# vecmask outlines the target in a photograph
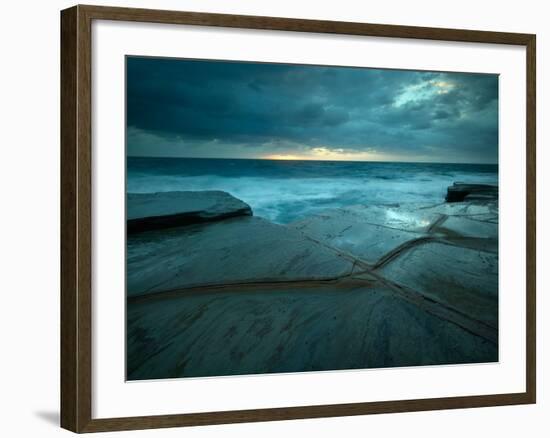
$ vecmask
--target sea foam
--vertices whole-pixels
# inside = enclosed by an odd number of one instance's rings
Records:
[[[255,215],[266,218],[278,223],[287,223],[322,211],[326,209],[360,204],[367,205],[414,203],[438,203],[443,202],[447,187],[456,181],[498,184],[498,167],[493,165],[448,164],[418,163],[312,162],[300,161],[283,163],[264,160],[239,160],[151,158],[128,158],[127,191],[131,193],[144,193],[189,190],[223,190],[251,205]]]

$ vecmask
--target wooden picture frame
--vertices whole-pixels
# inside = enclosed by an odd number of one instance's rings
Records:
[[[61,11],[61,427],[76,432],[91,432],[311,418],[522,404],[536,403],[536,272],[535,227],[536,210],[535,191],[536,184],[535,143],[536,79],[535,75],[536,35],[526,34],[342,22],[266,17],[89,6],[80,5]],[[287,31],[365,36],[516,45],[526,47],[526,69],[527,87],[525,91],[526,107],[527,198],[526,297],[526,391],[519,393],[309,406],[118,418],[92,419],[92,255],[92,154],[91,150],[92,112],[91,74],[92,68],[92,24],[93,20],[106,20]]]

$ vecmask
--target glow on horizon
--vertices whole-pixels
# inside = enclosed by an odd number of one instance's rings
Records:
[[[129,157],[185,158],[210,159],[237,159],[287,161],[329,161],[352,162],[390,162],[413,163],[453,163],[476,164],[498,164],[498,162],[487,160],[472,161],[464,157],[454,155],[447,157],[430,153],[430,147],[422,154],[385,153],[375,144],[365,144],[358,148],[349,149],[339,145],[334,147],[323,145],[310,146],[305,144],[294,143],[282,148],[280,144],[260,143],[261,149],[273,149],[261,151],[251,151],[247,145],[227,143],[220,140],[195,143],[163,139],[152,134],[134,130],[129,130],[129,137],[138,153],[128,154]],[[144,147],[153,144],[164,146],[151,153],[151,149]],[[273,151],[277,147],[280,151]]]
[[[433,158],[424,156],[413,159],[406,157],[396,156],[393,158],[354,159],[338,158],[340,159],[325,158],[306,156],[296,156],[296,158],[289,158],[283,159],[277,158],[277,155],[259,156],[193,156],[171,155],[127,155],[127,158],[152,158],[197,159],[205,159],[224,160],[228,159],[239,160],[255,160],[308,161],[331,161],[354,162],[377,162],[400,163],[418,163],[451,164],[465,164],[498,165],[498,162],[490,161],[471,161],[456,159],[443,159],[440,157]]]
[[[396,158],[385,154],[380,154],[373,150],[362,152],[350,151],[340,148],[315,147],[315,148],[310,149],[309,153],[303,154],[282,153],[280,154],[271,154],[259,157],[259,159],[296,161],[296,160],[325,161],[391,161]]]
[[[274,155],[270,155],[263,157],[261,157],[261,159],[274,160],[287,160],[291,161],[296,160],[303,160],[307,159],[306,157],[298,156],[299,155],[283,154],[272,154]]]
[[[276,155],[259,156],[261,157],[242,158],[245,159],[276,160],[285,161],[363,161],[370,162],[368,161],[383,162],[392,162],[396,160],[389,158],[371,157],[370,158],[364,157],[338,156],[334,157],[328,156],[308,156],[282,155],[274,154]]]

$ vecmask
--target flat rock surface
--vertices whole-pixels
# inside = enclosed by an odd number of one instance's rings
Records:
[[[203,285],[279,281],[291,281],[307,279],[323,280],[350,274],[353,268],[353,262],[347,260],[334,251],[312,241],[296,230],[254,217],[241,217],[213,223],[140,233],[129,237],[127,244],[127,292],[128,296]]]
[[[295,228],[310,237],[325,243],[330,246],[351,254],[374,266],[395,250],[416,240],[426,237],[442,218],[442,214],[436,210],[432,210],[421,204],[405,204],[403,205],[353,206],[344,208],[328,210],[324,212],[290,224],[291,227]]]
[[[249,205],[227,193],[222,191],[181,191],[179,192],[165,192],[140,194],[128,193],[127,198],[127,227],[129,233],[145,231],[224,219],[230,217],[252,215],[252,211]]]
[[[267,373],[458,363],[494,362],[498,360],[498,201],[475,201],[425,205],[417,204],[357,206],[329,210],[285,226],[274,224],[264,219],[247,216],[127,235],[128,378],[134,379]]]
[[[314,216],[299,222],[295,222],[291,226],[308,236],[325,244],[353,255],[373,265],[381,259],[384,255],[409,241],[421,237],[416,233],[367,222],[363,216],[345,209],[333,210]]]
[[[467,217],[463,217],[449,216],[443,220],[434,227],[433,231],[442,233],[451,236],[473,237],[483,239],[498,239],[498,224],[491,222],[478,220]]]
[[[423,206],[417,207],[426,214],[441,214],[449,216],[462,217],[480,221],[484,221],[498,223],[498,202],[493,201],[487,202],[477,202],[468,202],[446,203],[428,206]]]
[[[305,234],[329,246],[340,250],[370,264],[375,271],[389,281],[407,288],[494,328],[498,327],[498,208],[496,202],[481,203],[458,202],[431,206],[427,205],[409,204],[398,206],[373,207],[363,206],[331,210],[292,224],[291,225]]]
[[[482,200],[484,201],[494,199],[498,199],[498,192],[499,194],[498,186],[485,184],[473,184],[456,182],[447,188],[446,202],[461,202],[467,200]]]
[[[343,208],[326,210],[322,213],[295,222],[291,225],[305,224],[314,223],[321,220],[335,222],[342,219],[350,222],[364,224],[378,225],[400,230],[421,233],[427,232],[434,222],[438,220],[440,216],[440,212],[431,210],[431,206],[412,203],[410,204],[370,205],[356,205]]]
[[[288,286],[284,289],[263,288],[244,290],[240,288],[228,289],[221,292],[203,292],[165,298],[130,301],[128,307],[128,376],[129,380],[144,379],[309,371],[478,362],[498,361],[498,349],[494,344],[474,335],[454,324],[437,317],[394,295],[385,288],[345,283],[337,285],[320,285],[310,288]]]
[[[380,268],[382,275],[386,278],[398,284],[411,288],[477,320],[482,321],[494,328],[498,328],[498,254],[433,242],[428,242],[409,248]]]

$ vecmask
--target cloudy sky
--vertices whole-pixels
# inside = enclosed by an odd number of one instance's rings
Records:
[[[155,156],[244,158],[398,161],[498,163],[498,77],[494,75],[408,71],[358,68],[183,60],[129,57],[127,61],[127,151],[129,156]]]

